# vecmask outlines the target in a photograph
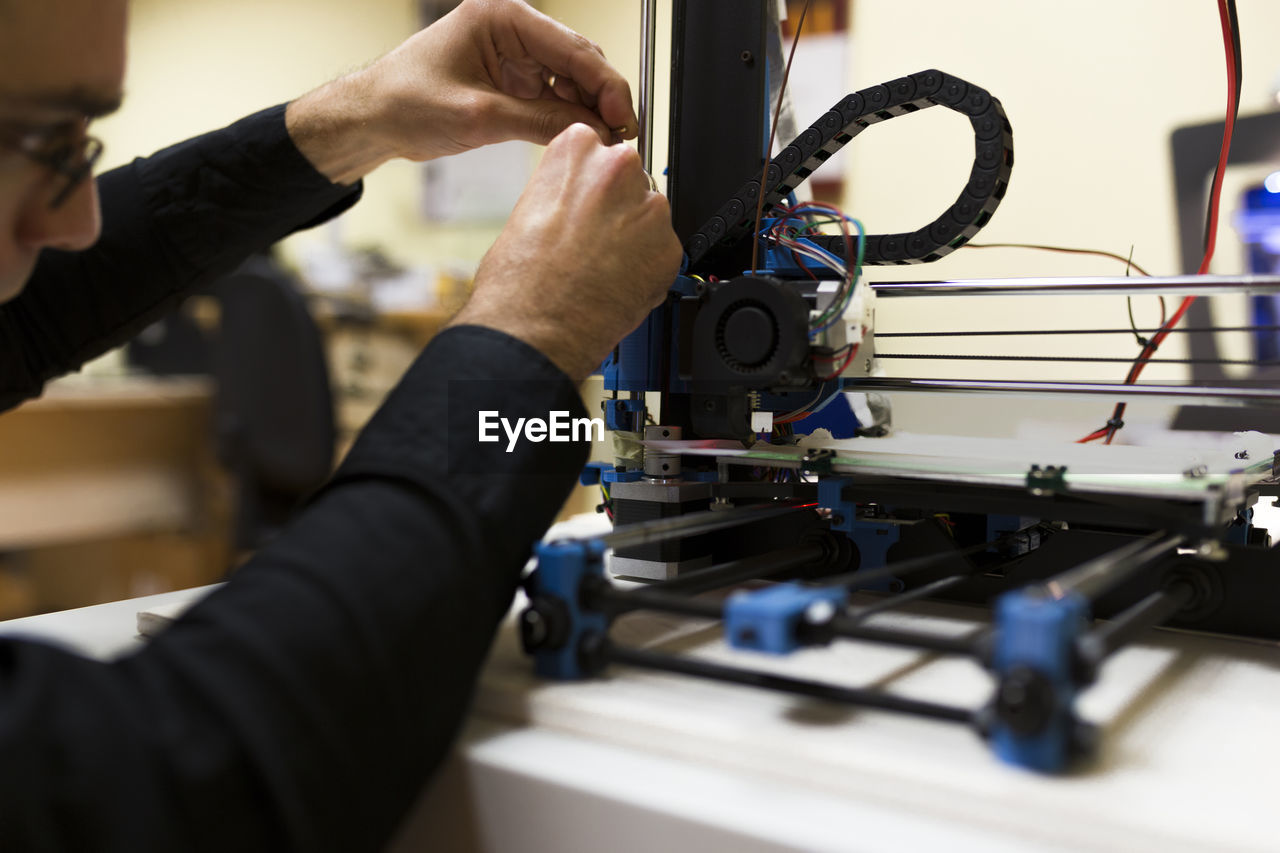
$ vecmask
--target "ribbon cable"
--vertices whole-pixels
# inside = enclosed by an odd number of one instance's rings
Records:
[[[938,70],[926,70],[847,95],[772,159],[767,171],[764,216],[828,159],[869,126],[939,104],[969,117],[975,136],[975,158],[968,182],[954,204],[928,226],[910,233],[867,236],[864,265],[902,265],[935,261],[965,244],[987,223],[1005,194],[1013,162],[1012,129],[1000,103],[984,89]],[[718,247],[733,245],[753,229],[760,183],[758,176],[748,181],[688,241],[685,248],[693,266]],[[841,236],[810,236],[805,239],[843,259],[846,247]]]

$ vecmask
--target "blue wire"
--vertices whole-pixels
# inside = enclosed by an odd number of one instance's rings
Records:
[[[857,254],[849,287],[851,291],[858,285],[862,272],[862,263],[865,252],[865,234],[862,224],[857,220],[851,217],[847,217],[851,223],[855,225],[858,233],[857,240]],[[841,312],[832,317],[826,324],[810,332],[810,337],[813,337],[829,328],[844,316],[844,308]]]

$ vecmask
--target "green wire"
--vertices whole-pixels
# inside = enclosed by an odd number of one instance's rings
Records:
[[[853,269],[842,285],[843,292],[839,294],[837,299],[814,321],[813,326],[814,330],[822,330],[834,323],[834,318],[843,314],[851,301],[857,283],[860,279],[865,257],[865,230],[860,220],[849,218],[849,222],[855,226],[858,233],[856,259]]]

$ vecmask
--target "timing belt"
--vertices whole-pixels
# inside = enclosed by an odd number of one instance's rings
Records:
[[[773,158],[766,172],[763,214],[767,214],[814,171],[870,125],[940,104],[968,116],[975,132],[975,158],[968,182],[954,204],[930,225],[910,233],[866,236],[864,263],[880,265],[932,262],[968,242],[988,221],[1004,196],[1013,162],[1012,130],[1000,102],[983,89],[939,70],[926,70],[848,95]],[[733,244],[753,229],[761,183],[758,176],[748,181],[686,242],[686,253],[694,266],[716,247]],[[839,236],[807,236],[810,241],[843,259],[845,253],[845,240]]]

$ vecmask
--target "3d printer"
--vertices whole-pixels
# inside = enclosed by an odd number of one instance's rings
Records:
[[[966,723],[988,738],[1003,760],[1055,771],[1094,740],[1074,711],[1075,695],[1096,678],[1102,661],[1149,627],[1164,624],[1207,631],[1280,638],[1269,602],[1280,596],[1280,579],[1266,533],[1251,526],[1251,508],[1260,496],[1277,494],[1278,460],[1265,436],[1242,436],[1230,452],[1194,456],[1129,447],[1076,445],[1024,447],[959,438],[922,445],[893,438],[886,395],[902,390],[1125,398],[1150,397],[1223,406],[1276,406],[1280,394],[1269,388],[883,378],[876,369],[875,301],[936,295],[1280,292],[1280,278],[1053,279],[867,284],[863,266],[929,263],[961,246],[986,224],[1002,200],[1013,168],[1012,128],[998,100],[971,82],[931,69],[850,94],[765,160],[758,145],[726,142],[758,139],[769,130],[769,94],[782,70],[770,57],[770,4],[763,0],[675,0],[668,195],[689,262],[662,305],[603,364],[606,422],[618,436],[616,465],[597,465],[583,476],[600,483],[616,528],[602,537],[544,544],[526,587],[531,603],[521,616],[522,638],[541,675],[560,679],[589,677],[615,662]],[[974,162],[966,185],[950,209],[915,232],[874,236],[830,206],[797,202],[791,192],[827,158],[871,125],[937,105],[964,113],[974,129]],[[721,620],[727,643],[744,651],[780,655],[844,638],[972,657],[991,672],[992,700],[979,708],[957,707],[753,670],[704,661],[616,643],[608,632],[615,617],[640,608]],[[960,639],[876,625],[875,615],[926,596],[992,604],[992,625]],[[886,593],[872,604],[850,605],[855,589]],[[639,587],[617,585],[609,575],[647,580]],[[733,591],[738,584],[764,579],[773,582]],[[645,55],[652,69],[652,26]],[[1114,435],[1118,416],[1099,434]]]

